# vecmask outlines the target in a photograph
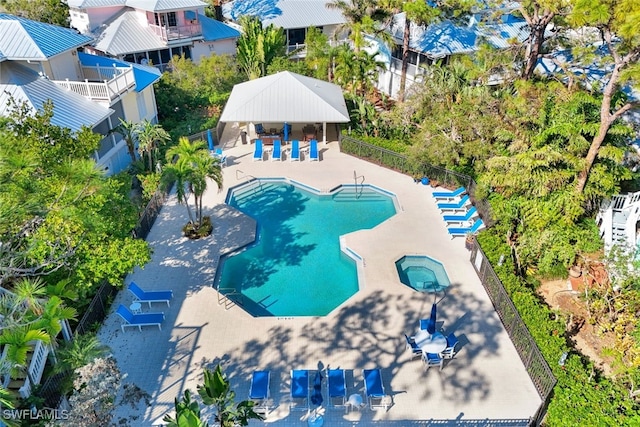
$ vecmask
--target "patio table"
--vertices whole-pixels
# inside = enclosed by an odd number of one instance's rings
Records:
[[[439,354],[441,352],[446,349],[447,345],[446,337],[442,333],[438,332],[433,334],[429,334],[426,330],[421,330],[417,332],[414,338],[415,342],[421,350],[425,353]]]

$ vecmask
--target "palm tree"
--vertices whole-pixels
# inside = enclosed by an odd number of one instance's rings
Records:
[[[128,152],[130,156],[133,164],[136,160],[136,155],[135,153],[136,149],[135,145],[137,141],[138,128],[137,124],[130,121],[125,121],[120,118],[120,124],[110,131],[109,133],[116,133],[120,134],[123,138],[127,146]]]
[[[139,145],[138,149],[142,157],[146,153],[148,157],[148,170],[153,172],[154,168],[154,162],[153,160],[154,154],[160,143],[165,143],[171,140],[169,133],[164,130],[160,125],[151,123],[149,120],[145,120],[137,125],[137,136],[139,141]]]
[[[207,188],[207,179],[213,180],[217,185],[219,190],[222,189],[222,183],[223,181],[221,165],[219,160],[211,157],[206,149],[202,149],[193,160],[193,169],[190,178],[190,182],[191,190],[194,195],[196,210],[196,217],[199,227],[201,227],[203,216],[202,212],[203,204],[203,195]]]
[[[382,23],[389,19],[389,10],[379,6],[378,2],[374,0],[334,0],[326,4],[326,8],[339,10],[347,21],[346,23],[341,25],[336,28],[335,35],[346,32],[353,43],[354,51],[359,52],[365,45],[365,35],[370,34],[376,36],[385,40],[389,40],[384,29]]]
[[[252,16],[242,16],[239,23],[242,27],[242,34],[237,42],[237,53],[236,57],[240,67],[247,75],[250,80],[258,78],[266,75],[267,67],[273,62],[275,58],[284,56],[286,52],[286,36],[283,29],[279,27],[274,27],[272,23],[268,27],[264,28],[259,18]]]
[[[106,356],[109,352],[109,348],[101,343],[98,339],[95,334],[91,333],[85,334],[76,334],[73,340],[64,343],[57,352],[58,363],[54,367],[55,372],[73,372],[77,369],[89,364],[95,359]]]

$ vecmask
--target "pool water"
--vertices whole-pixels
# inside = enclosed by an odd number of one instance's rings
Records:
[[[257,220],[258,236],[257,242],[234,255],[223,258],[217,283],[218,289],[255,316],[321,316],[326,315],[359,290],[355,261],[340,251],[339,236],[356,230],[372,228],[394,215],[396,211],[392,196],[368,187],[345,187],[328,194],[317,194],[284,181],[254,183],[234,189],[228,198],[228,204]]]
[[[406,285],[420,292],[439,292],[450,286],[450,282],[444,266],[439,262],[429,257],[420,255],[407,255],[396,261],[396,266],[400,281]]]

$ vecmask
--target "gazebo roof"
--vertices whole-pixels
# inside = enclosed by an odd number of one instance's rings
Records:
[[[345,123],[350,121],[348,112],[341,88],[337,85],[283,70],[283,72],[235,85],[220,118],[220,122],[260,122],[317,123],[321,122],[332,123]]]

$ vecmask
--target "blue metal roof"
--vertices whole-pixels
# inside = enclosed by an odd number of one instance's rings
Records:
[[[92,38],[81,34],[74,30],[23,18],[8,14],[0,13],[0,50],[0,54],[8,59],[19,60],[44,60],[64,52],[81,47],[91,42]]]
[[[213,41],[231,38],[237,38],[240,36],[240,32],[233,28],[221,22],[203,15],[199,13],[198,18],[202,27],[203,36],[205,41]]]
[[[139,64],[127,62],[112,58],[83,53],[79,53],[78,57],[82,65],[87,66],[95,66],[112,67],[114,64],[119,67],[127,67],[132,66],[136,85],[135,90],[136,92],[140,92],[147,87],[160,79],[161,73],[157,68],[150,66],[146,66]]]
[[[2,64],[2,79],[0,83],[0,116],[8,113],[9,97],[19,102],[25,101],[33,110],[41,110],[47,101],[53,101],[53,116],[50,123],[58,126],[68,128],[74,131],[80,130],[82,126],[94,127],[112,114],[113,110],[93,102],[74,92],[61,87],[29,68],[14,62],[10,62]]]

